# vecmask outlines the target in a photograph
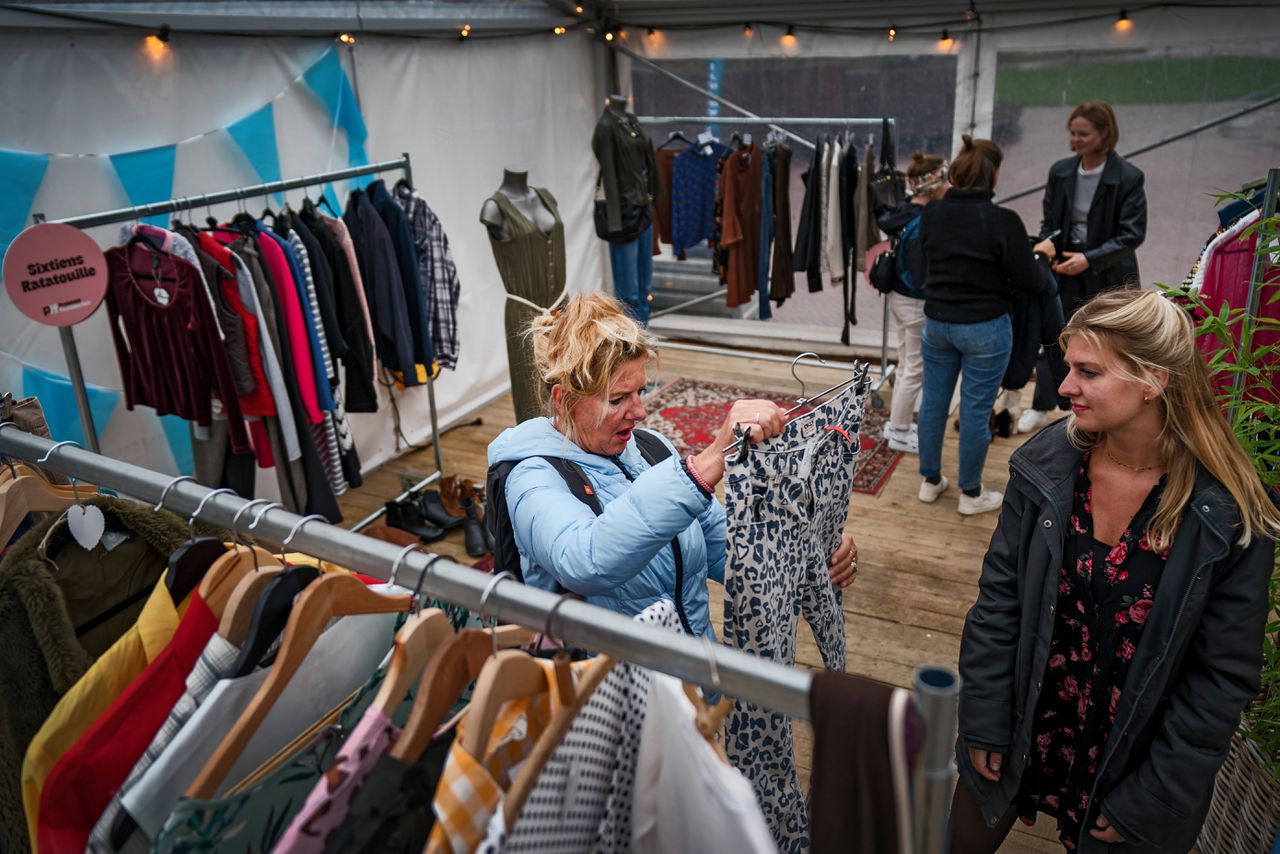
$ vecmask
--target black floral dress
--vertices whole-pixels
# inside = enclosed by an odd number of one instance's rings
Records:
[[[1067,850],[1075,849],[1089,805],[1097,768],[1115,720],[1121,694],[1135,652],[1140,641],[1167,555],[1153,551],[1144,532],[1149,519],[1154,513],[1166,481],[1161,478],[1113,547],[1093,537],[1092,489],[1088,474],[1090,453],[1085,452],[1079,469],[1059,580],[1056,616],[1045,675],[1033,726],[1033,745],[1015,804],[1022,822],[1033,825],[1037,810],[1057,818],[1060,839]]]

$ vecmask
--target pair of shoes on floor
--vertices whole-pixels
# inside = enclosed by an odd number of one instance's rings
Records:
[[[957,510],[962,515],[975,515],[1001,509],[1003,498],[1002,492],[983,489],[977,497],[961,493],[958,501]],[[949,488],[949,480],[943,475],[937,484],[932,484],[927,480],[922,480],[918,495],[920,501],[926,503],[934,503]]]
[[[433,524],[424,517],[421,505],[417,496],[410,496],[399,501],[389,501],[384,505],[386,525],[413,535],[425,543],[436,542],[445,536],[445,529]]]
[[[451,516],[463,520],[460,524],[464,530],[464,544],[467,554],[472,557],[481,557],[491,552],[494,546],[493,539],[485,523],[484,510],[485,501],[483,490],[469,479],[451,475],[442,479],[440,486],[441,509]]]
[[[904,453],[919,454],[919,446],[917,425],[913,423],[908,430],[900,431],[887,424],[884,429],[884,436],[887,444],[892,450]]]

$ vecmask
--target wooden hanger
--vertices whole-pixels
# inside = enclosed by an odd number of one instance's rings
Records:
[[[77,496],[77,490],[82,490],[81,494],[91,495],[97,494],[99,489],[96,485],[83,481],[78,481],[74,487],[68,484],[56,484],[51,482],[43,472],[24,463],[15,460],[11,460],[0,464],[0,484],[23,476],[32,477],[44,482],[50,492],[59,495],[64,495],[75,500]]]
[[[477,679],[491,656],[495,639],[500,647],[527,644],[534,633],[517,626],[499,626],[496,630],[464,629],[445,639],[431,654],[417,688],[414,703],[400,737],[390,750],[389,755],[409,765],[417,761],[469,684]]]
[[[453,635],[453,628],[443,610],[432,608],[423,611],[408,620],[397,633],[391,659],[381,685],[372,705],[390,719],[402,702],[412,684],[420,678],[433,652]]]
[[[232,590],[219,621],[218,634],[237,647],[242,647],[247,637],[253,621],[254,612],[268,584],[284,570],[283,564],[274,566],[263,567],[259,571],[241,578]]]
[[[690,683],[684,682],[683,691],[695,708],[695,725],[698,731],[714,749],[724,764],[729,765],[730,761],[720,740],[724,720],[734,703],[731,699],[722,695],[715,705],[708,704],[700,689]]]
[[[336,617],[408,611],[412,601],[412,596],[388,596],[372,591],[354,575],[330,574],[315,581],[299,596],[288,621],[278,655],[269,675],[249,705],[186,792],[186,797],[203,800],[212,798],[242,752],[330,621]]]
[[[34,475],[21,475],[0,483],[0,544],[7,544],[28,513],[37,512],[61,512],[78,502],[78,497],[67,487],[69,494],[64,494],[61,487],[55,487],[42,478]]]
[[[549,688],[547,671],[542,662],[519,650],[502,650],[484,664],[473,693],[465,730],[462,736],[462,747],[474,757],[482,758],[500,710],[506,702],[548,692]]]
[[[599,655],[590,664],[574,689],[571,681],[568,693],[562,683],[559,687],[561,699],[567,703],[554,715],[528,755],[520,766],[518,774],[504,800],[503,809],[507,828],[514,827],[525,802],[535,786],[546,763],[562,741],[579,712],[602,681],[614,667],[614,661],[607,656]],[[563,660],[567,663],[568,656],[564,653]],[[557,666],[562,658],[558,655]]]

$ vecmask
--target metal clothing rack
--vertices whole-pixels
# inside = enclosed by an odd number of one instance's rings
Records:
[[[437,556],[411,551],[329,524],[320,516],[300,517],[275,504],[245,514],[246,499],[77,448],[74,442],[54,443],[22,431],[8,422],[0,424],[0,452],[150,502],[160,502],[171,511],[192,515],[216,527],[278,543],[289,540],[290,548],[420,592],[426,596],[470,609],[487,618],[516,623],[641,666],[659,671],[802,720],[808,720],[811,671],[770,661],[699,638],[664,631],[576,599],[557,596],[500,576],[490,575]],[[917,784],[913,819],[918,842],[928,841],[928,854],[942,851],[952,773],[951,756],[959,678],[951,668],[924,665],[916,671],[917,692],[927,734]]]
[[[402,170],[406,182],[413,186],[410,155],[406,152],[397,159],[221,191],[172,198],[166,201],[144,204],[47,221],[43,213],[32,214],[35,223],[48,222],[70,225],[82,229],[134,220],[228,202],[237,202],[252,198],[364,176]],[[72,327],[58,327],[83,432],[90,449],[98,453],[100,447],[87,396],[83,374]],[[438,419],[431,366],[427,366],[427,389],[435,472],[418,478],[418,482],[403,492],[396,500],[400,501],[440,479],[444,475],[439,442]],[[357,530],[370,524],[382,515],[381,511],[356,524]]]

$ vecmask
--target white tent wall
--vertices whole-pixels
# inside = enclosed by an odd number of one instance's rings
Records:
[[[600,106],[598,50],[584,34],[558,38],[547,36],[459,42],[364,35],[344,64],[358,89],[373,162],[411,155],[415,182],[446,228],[461,282],[459,365],[436,381],[436,396],[442,429],[509,387],[503,324],[505,293],[478,213],[485,199],[499,186],[504,168],[528,171],[531,183],[553,191],[566,224],[569,290],[597,290],[603,282],[605,254],[590,222],[596,168],[589,143]],[[282,176],[293,177],[346,167],[346,136],[332,132],[321,105],[297,78],[331,43],[326,39],[230,37],[177,34],[159,60],[143,49],[140,32],[63,32],[0,32],[0,52],[8,58],[0,89],[5,114],[0,147],[29,151],[103,155],[167,144],[206,134],[177,147],[173,193],[176,197],[258,183],[260,179],[223,129],[273,99]],[[129,203],[106,157],[54,157],[32,208],[53,219],[125,206]],[[56,330],[31,323],[9,305],[0,314],[0,389],[19,388],[22,362],[65,375],[66,369]],[[98,426],[104,454],[171,473],[176,469],[165,436],[151,408],[126,411],[122,398],[105,430]],[[92,386],[122,389],[105,308],[74,329],[86,380]],[[386,389],[378,413],[351,417],[356,443],[366,471],[393,457],[398,447]],[[430,436],[426,389],[396,392],[404,434],[415,443]],[[114,243],[118,225],[90,230],[103,247]],[[259,470],[259,494],[274,495],[274,476]],[[255,213],[276,200],[253,200],[246,207]],[[234,204],[212,211],[229,217]],[[296,205],[305,191],[287,194]],[[196,208],[191,218],[204,219],[204,208]],[[345,204],[345,186],[334,187]]]
[[[897,38],[888,41],[888,7],[883,31],[856,34],[809,31],[798,18],[794,43],[783,44],[788,11],[780,6],[770,23],[755,21],[749,38],[740,24],[695,31],[628,26],[625,45],[654,61],[729,59],[722,96],[760,114],[779,115],[732,87],[731,70],[750,76],[742,60],[763,60],[754,90],[768,93],[795,92],[789,115],[867,114],[856,91],[835,106],[804,90],[800,81],[830,84],[815,77],[786,77],[784,60],[852,59],[850,81],[867,79],[866,59],[954,56],[954,110],[950,127],[938,128],[938,116],[920,103],[929,93],[907,90],[884,110],[898,119],[899,139],[950,137],[952,152],[958,149],[962,132],[996,139],[1006,151],[998,193],[1011,193],[1044,181],[1051,162],[1068,155],[1065,122],[1071,107],[1080,100],[1099,98],[1114,102],[1121,128],[1120,151],[1144,145],[1280,92],[1280,75],[1270,63],[1280,60],[1280,44],[1262,34],[1280,33],[1280,6],[1133,9],[1129,29],[1116,28],[1116,13],[1090,10],[1074,20],[1070,11],[983,12],[980,35],[976,24],[947,24],[950,43],[941,42],[941,24],[920,30],[908,13],[896,18]],[[1134,163],[1146,172],[1149,207],[1148,239],[1138,254],[1144,283],[1180,281],[1214,227],[1213,195],[1233,191],[1276,164],[1275,140],[1280,132],[1280,105],[1273,106],[1135,158]],[[1012,203],[1031,232],[1040,227],[1040,192]],[[1060,90],[1021,92],[1036,74],[1060,77]],[[658,95],[680,88],[637,63],[631,63],[632,75],[652,75]],[[641,112],[687,115],[687,99],[679,109],[661,104],[636,104]],[[912,147],[899,144],[900,167]],[[707,85],[706,71],[691,82]],[[872,26],[864,14],[857,26]]]

